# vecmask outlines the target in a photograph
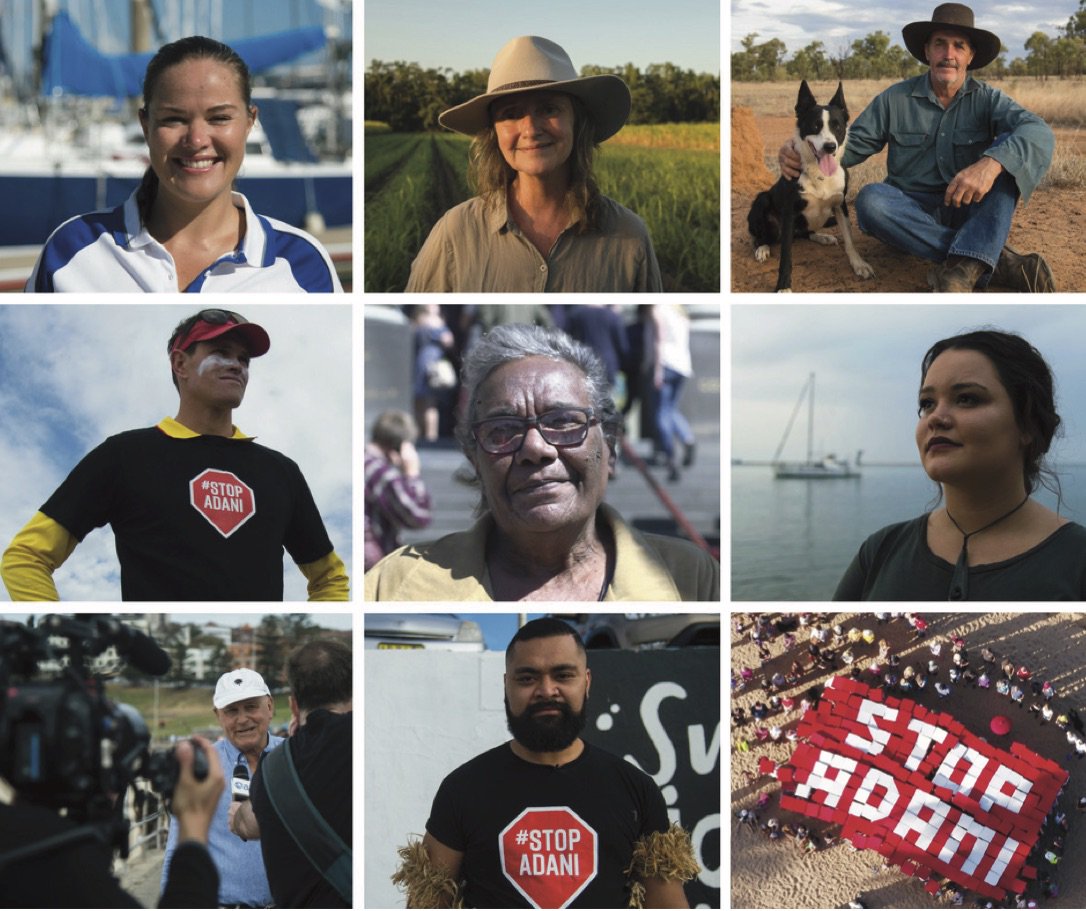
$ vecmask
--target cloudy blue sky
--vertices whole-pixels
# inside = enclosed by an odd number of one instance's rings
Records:
[[[86,305],[0,305],[0,409],[4,427],[0,450],[0,549],[31,517],[81,458],[108,436],[124,430],[153,425],[166,416],[175,416],[179,398],[171,382],[165,346],[173,327],[196,309],[191,304]],[[352,539],[351,307],[343,305],[245,305],[242,314],[267,328],[273,344],[268,354],[253,361],[246,399],[235,413],[235,424],[265,445],[282,452],[298,463],[308,482],[338,555],[351,567]],[[112,533],[108,527],[91,532],[54,576],[64,600],[120,600],[119,574]],[[305,600],[305,578],[285,556],[286,598]]]
[[[939,0],[899,0],[895,3],[874,5],[858,0],[733,0],[731,4],[730,52],[741,51],[740,41],[749,33],[758,33],[757,44],[778,37],[788,48],[788,56],[814,41],[822,41],[829,54],[848,47],[854,41],[880,29],[890,35],[893,42],[902,46],[901,31],[904,25],[913,21],[929,20]],[[975,26],[997,34],[1008,51],[1007,61],[1026,56],[1024,42],[1038,29],[1054,38],[1079,6],[1078,0],[1013,0],[986,5],[975,3],[968,4],[975,10]]]
[[[455,71],[489,68],[498,50],[513,37],[532,34],[552,39],[565,48],[577,69],[586,64],[620,66],[630,61],[643,70],[648,64],[670,62],[684,69],[716,74],[720,72],[720,5],[714,0],[591,0],[561,0],[532,4],[511,4],[502,0],[473,0],[469,3],[450,3],[437,0],[366,0],[364,36],[366,66],[373,60],[415,62],[424,67],[447,67]]]
[[[934,342],[963,331],[988,326],[1016,332],[1030,341],[1047,360],[1056,378],[1057,407],[1063,419],[1063,437],[1054,444],[1054,463],[1086,463],[1086,362],[1081,341],[1086,335],[1086,305],[898,304],[825,305],[806,303],[797,305],[734,305],[732,311],[731,441],[733,457],[755,460],[771,460],[809,373],[816,372],[815,450],[851,457],[862,448],[865,462],[917,462],[914,434],[921,357]],[[790,435],[783,458],[804,458],[806,443],[806,405]]]

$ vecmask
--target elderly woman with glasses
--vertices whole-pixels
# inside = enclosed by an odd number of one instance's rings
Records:
[[[492,329],[466,356],[462,371],[465,407],[456,432],[480,486],[479,521],[468,531],[451,534],[434,542],[401,548],[381,561],[366,576],[367,600],[455,601],[596,600],[711,601],[719,600],[719,566],[710,555],[684,540],[636,532],[603,500],[614,463],[621,422],[608,391],[603,364],[591,350],[558,331],[534,326],[508,325]]]

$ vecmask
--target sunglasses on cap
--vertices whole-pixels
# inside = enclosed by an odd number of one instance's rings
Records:
[[[250,356],[255,357],[263,355],[270,347],[270,340],[266,331],[261,327],[233,311],[218,308],[203,310],[182,323],[171,338],[168,348],[169,353],[186,350],[192,345],[201,341],[209,341],[231,331],[238,331],[245,337],[250,349]]]

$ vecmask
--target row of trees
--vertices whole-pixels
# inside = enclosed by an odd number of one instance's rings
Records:
[[[440,112],[486,92],[489,70],[477,70],[455,73],[448,69],[423,68],[414,63],[374,61],[366,71],[364,82],[366,119],[386,122],[396,132],[440,129],[437,119]],[[631,123],[714,122],[720,118],[720,77],[686,70],[669,63],[649,65],[644,72],[632,64],[612,68],[592,65],[581,68],[581,76],[608,74],[618,75],[629,86],[632,97]]]
[[[327,635],[312,620],[308,613],[278,615],[265,615],[251,633],[252,641],[246,650],[252,658],[245,658],[247,664],[260,673],[270,688],[286,686],[285,663],[290,650],[311,638]],[[217,636],[204,634],[196,624],[171,624],[158,642],[171,657],[171,668],[165,680],[179,684],[190,684],[195,682],[186,667],[186,659],[192,649],[209,649],[203,682],[212,683],[236,665],[227,643]],[[150,680],[129,665],[126,674],[131,680],[144,682]]]
[[[790,79],[865,79],[905,78],[923,72],[927,69],[899,44],[892,44],[888,33],[877,31],[831,53],[821,41],[814,41],[785,60],[788,50],[779,38],[756,44],[757,33],[748,34],[741,40],[742,50],[731,55],[731,76],[735,81],[772,81]],[[978,72],[983,76],[992,77],[1014,76],[1065,77],[1086,74],[1086,0],[1079,0],[1079,7],[1055,39],[1037,30],[1025,43],[1026,57],[1007,62],[1004,56],[1010,52],[1004,45],[997,59]]]

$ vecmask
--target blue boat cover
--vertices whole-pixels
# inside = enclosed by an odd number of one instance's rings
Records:
[[[45,40],[42,92],[47,97],[59,92],[85,96],[123,98],[140,96],[142,89],[143,76],[152,53],[109,55],[101,53],[84,38],[65,11],[60,11],[53,18],[50,31]],[[322,28],[315,26],[283,31],[263,36],[236,40],[231,45],[254,74],[326,46],[326,37]]]
[[[280,161],[314,163],[319,160],[307,144],[299,125],[296,114],[298,106],[296,102],[282,99],[260,98],[257,102],[259,120],[271,146],[274,158]]]

